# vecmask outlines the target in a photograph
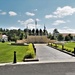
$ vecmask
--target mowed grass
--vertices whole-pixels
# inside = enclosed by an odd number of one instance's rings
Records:
[[[65,45],[65,49],[67,49],[72,52],[74,51],[75,46],[75,42],[67,42]]]
[[[64,45],[64,49],[66,49],[68,51],[73,52],[75,47],[75,42],[66,42]],[[58,47],[56,48],[62,49],[62,45],[58,45]],[[55,44],[52,45],[55,46]]]
[[[4,63],[13,62],[14,52],[15,50],[16,52],[17,57],[16,55],[17,59],[17,62],[21,62],[28,51],[32,53],[33,55],[34,56],[35,56],[34,51],[32,45],[33,44],[29,44],[29,46],[21,46],[11,45],[7,43],[9,42],[3,43],[0,42],[0,63]]]

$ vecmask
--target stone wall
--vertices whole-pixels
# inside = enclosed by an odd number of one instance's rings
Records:
[[[48,40],[47,36],[27,36],[27,42],[30,43],[47,43],[48,41]]]

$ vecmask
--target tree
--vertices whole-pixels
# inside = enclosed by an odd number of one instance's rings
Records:
[[[23,38],[23,33],[21,33],[20,36],[20,40],[24,39]]]
[[[57,38],[59,42],[60,41],[63,41],[64,38],[62,34],[59,34]]]
[[[58,30],[56,29],[53,30],[53,35],[56,40],[59,34]]]
[[[37,36],[39,32],[37,28],[36,30],[36,34]]]
[[[53,33],[59,33],[57,29],[55,29],[54,28]]]
[[[51,39],[52,36],[50,32],[48,35],[49,40],[50,39]]]
[[[24,29],[24,33],[26,34],[27,33],[27,29]]]
[[[65,41],[70,41],[70,37],[68,35],[66,36],[65,37]]]
[[[31,35],[31,29],[29,29],[29,35]]]
[[[42,37],[42,30],[41,28],[39,32],[40,34]]]
[[[21,29],[18,29],[17,34],[17,36],[19,36],[21,32]]]
[[[35,29],[32,29],[32,34],[35,35]]]
[[[51,36],[51,40],[55,40],[54,36]]]
[[[70,34],[67,35],[70,37],[70,40],[74,39],[72,38],[74,37]]]

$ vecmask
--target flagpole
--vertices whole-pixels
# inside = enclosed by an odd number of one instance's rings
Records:
[[[36,34],[37,24],[37,20],[35,18],[35,36]]]

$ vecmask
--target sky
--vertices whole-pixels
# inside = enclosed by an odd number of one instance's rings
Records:
[[[44,25],[48,31],[48,32],[52,33],[55,28],[58,29],[59,32],[62,33],[75,33],[75,0],[0,0],[0,28],[7,29],[19,29],[19,28],[23,30],[24,29],[28,27],[30,29],[32,29],[36,27],[39,29],[44,29]],[[35,21],[37,21],[37,25],[35,27]]]

